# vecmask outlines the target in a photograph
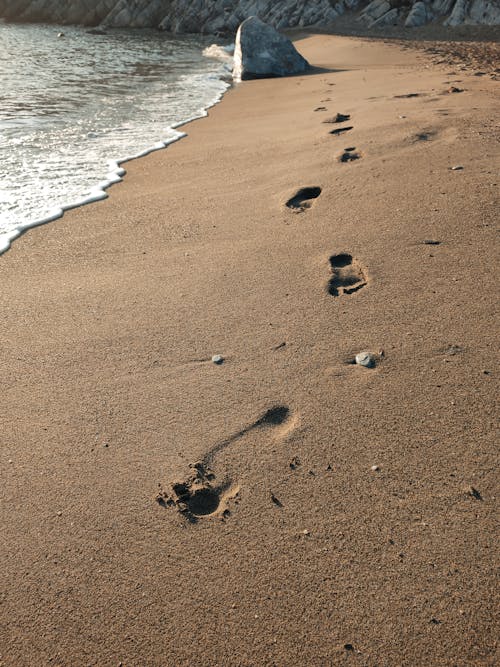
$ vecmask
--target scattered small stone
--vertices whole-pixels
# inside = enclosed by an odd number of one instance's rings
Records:
[[[326,468],[326,471],[332,471],[333,469],[331,465],[332,464],[328,464]]]
[[[440,245],[441,243],[441,241],[439,241],[431,239],[424,239],[422,243],[426,245]]]
[[[371,471],[376,472],[380,471],[380,466],[378,465],[374,465],[372,466],[371,467]]]
[[[458,93],[465,92],[463,91],[465,90],[455,86],[451,86],[447,91],[449,93]]]
[[[62,511],[57,511],[57,516],[62,516]]]
[[[322,111],[326,111],[327,109],[326,107],[322,106],[320,107],[318,107],[314,109],[315,112]]]
[[[430,623],[437,625],[441,624],[441,621],[434,617],[432,619],[431,617]]]
[[[375,366],[375,359],[373,355],[368,352],[362,352],[355,355],[355,360],[356,364],[367,368],[371,368]]]
[[[347,643],[345,644],[344,645],[344,649],[347,651],[354,651],[354,647],[351,643]]]
[[[282,347],[286,347],[286,342],[281,342],[281,343],[273,347],[273,350],[277,351],[278,350],[284,348]]]
[[[296,456],[295,456],[290,460],[289,465],[289,466],[291,470],[296,470],[299,466],[300,468],[301,463],[300,459]]]
[[[469,486],[466,490],[468,495],[473,498],[477,500],[483,500],[481,493],[474,487],[473,486]]]
[[[223,364],[224,360],[224,358],[220,355],[214,355],[211,360],[214,364],[219,365]]]
[[[57,36],[59,38],[61,38],[65,36],[66,35],[62,32],[59,32]]]
[[[457,166],[452,166],[450,169],[453,171],[463,170],[465,168],[461,165],[455,165]]]
[[[310,531],[306,529],[305,528],[302,532],[303,535],[308,536],[310,535]]]

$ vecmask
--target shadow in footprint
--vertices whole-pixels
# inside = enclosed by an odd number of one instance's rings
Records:
[[[353,129],[353,126],[345,126],[347,127],[343,127],[335,129],[330,131],[329,134],[337,136],[342,134]]]
[[[322,191],[321,187],[315,186],[313,187],[305,187],[298,190],[296,194],[285,203],[287,207],[295,212],[301,212],[311,207],[311,202],[319,197]]]
[[[438,133],[434,130],[426,130],[417,133],[413,135],[412,140],[415,143],[425,141],[429,141],[435,138],[437,134]]]
[[[290,414],[289,408],[285,406],[278,406],[270,409],[266,411],[262,417],[254,423],[254,427],[267,426],[275,426],[282,425],[288,418]]]
[[[349,149],[345,149],[343,153],[340,155],[339,160],[342,163],[346,163],[348,162],[357,160],[361,158],[360,154],[356,152],[354,152],[354,147]]]
[[[405,94],[395,95],[394,98],[397,99],[406,99],[419,97],[423,95],[425,95],[421,93],[407,93],[409,94]]]
[[[333,296],[338,296],[342,294],[351,294],[359,290],[367,284],[365,273],[359,263],[350,254],[342,253],[330,257],[329,259],[332,276],[328,282],[327,289],[328,293]]]
[[[323,123],[332,124],[334,124],[348,121],[350,120],[350,116],[349,114],[345,114],[337,113],[336,115],[323,121]]]
[[[164,502],[159,504],[174,506],[181,512],[190,523],[197,523],[199,519],[214,517],[226,517],[229,513],[229,502],[239,494],[239,487],[228,482],[215,487],[211,482],[215,477],[199,463],[195,468],[196,473],[185,482],[172,484],[172,494],[165,499],[165,495],[160,496]]]

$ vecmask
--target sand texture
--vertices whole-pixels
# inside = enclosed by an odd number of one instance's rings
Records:
[[[0,260],[1,309],[1,472],[0,665],[76,667],[265,667],[359,665],[374,667],[498,665],[496,481],[498,157],[498,82],[435,62],[428,55],[375,41],[322,35],[298,40],[298,48],[317,69],[306,76],[247,82],[232,89],[207,118],[188,125],[189,138],[129,165],[124,183],[112,188],[109,200],[65,214],[64,219],[26,233]],[[369,369],[351,362],[360,351],[371,352],[375,365]]]

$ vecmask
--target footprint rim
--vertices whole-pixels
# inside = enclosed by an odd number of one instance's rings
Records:
[[[311,207],[311,202],[318,198],[322,192],[322,188],[319,186],[304,186],[296,191],[296,193],[286,201],[285,206],[292,211],[302,211]]]

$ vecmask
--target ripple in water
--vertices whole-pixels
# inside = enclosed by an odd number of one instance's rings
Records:
[[[103,36],[90,34],[82,28],[64,28],[64,37],[58,38],[59,29],[52,26],[0,24],[0,234],[5,238],[17,228],[49,216],[54,209],[90,197],[99,183],[109,178],[110,162],[141,153],[159,142],[168,142],[180,134],[171,127],[182,121],[199,115],[219,98],[227,86],[220,77],[227,72],[227,65],[202,56],[208,41],[198,37],[177,37],[154,31],[114,30]]]

